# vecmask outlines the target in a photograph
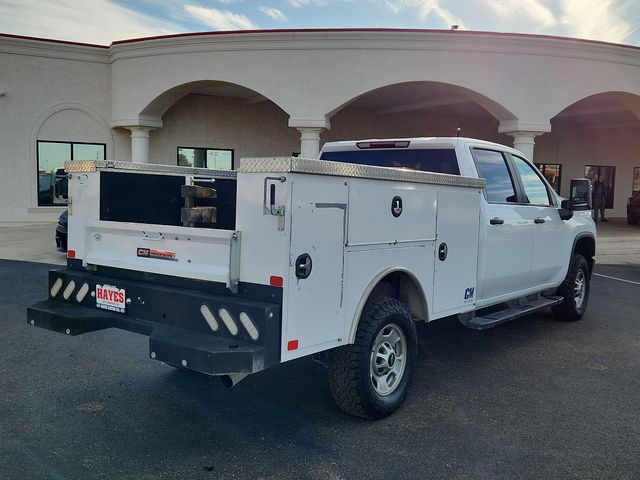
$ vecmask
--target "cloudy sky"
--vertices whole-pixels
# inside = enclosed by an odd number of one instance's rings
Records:
[[[461,29],[471,30],[547,34],[640,45],[640,0],[192,0],[142,0],[134,1],[112,0],[0,0],[0,32],[83,42],[107,44],[115,40],[176,33],[200,31],[289,28],[338,28],[343,27],[448,29],[454,23]]]

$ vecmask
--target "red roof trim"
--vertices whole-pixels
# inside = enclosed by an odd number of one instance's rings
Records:
[[[29,40],[45,42],[50,43],[55,43],[68,45],[92,47],[96,48],[107,49],[110,47],[106,45],[93,44],[78,42],[61,40],[45,38],[12,34],[0,33],[0,38],[11,38]]]
[[[338,28],[334,29],[318,28],[308,29],[278,29],[256,30],[214,31],[192,32],[145,37],[114,41],[110,46],[95,44],[26,36],[0,33],[0,37],[22,39],[70,45],[92,47],[106,49],[111,46],[132,43],[165,39],[199,36],[234,35],[247,34],[294,33],[329,33],[352,32],[375,32],[422,33],[444,33],[454,35],[469,35],[498,36],[518,38],[544,39],[559,40],[624,48],[636,50],[640,50],[640,46],[594,40],[548,35],[464,30],[417,29],[373,28]]]

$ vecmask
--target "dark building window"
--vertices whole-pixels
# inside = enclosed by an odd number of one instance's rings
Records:
[[[536,166],[546,179],[554,190],[560,195],[562,164],[553,164],[535,163]]]
[[[177,165],[189,167],[217,169],[222,170],[231,170],[234,166],[234,151],[230,149],[202,148],[184,147],[178,147],[177,152]]]
[[[38,201],[38,206],[59,206],[68,204],[68,183],[64,169],[64,162],[74,160],[104,160],[106,156],[106,145],[98,143],[66,142],[55,141],[37,141]]]

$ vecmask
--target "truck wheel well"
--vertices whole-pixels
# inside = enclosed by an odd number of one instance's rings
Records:
[[[419,320],[426,321],[428,318],[428,313],[426,301],[423,292],[415,278],[407,272],[401,271],[395,271],[382,278],[373,289],[367,299],[366,305],[384,297],[396,298],[405,304],[409,310],[414,320]]]
[[[573,253],[582,255],[587,261],[589,268],[590,274],[593,270],[595,251],[595,241],[593,237],[589,236],[584,236],[586,237],[579,238],[575,244]]]

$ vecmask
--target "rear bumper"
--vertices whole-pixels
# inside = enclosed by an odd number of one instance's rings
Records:
[[[148,283],[67,270],[49,272],[50,299],[33,304],[27,311],[28,324],[70,335],[76,335],[111,328],[118,328],[149,336],[149,358],[212,375],[220,375],[236,373],[253,373],[280,362],[280,308],[278,304],[252,300],[236,296],[213,295],[205,292]],[[120,313],[96,308],[94,293],[96,284],[114,285],[126,290],[127,306],[125,313]],[[258,333],[258,338],[253,338],[240,319],[241,311],[249,317]],[[201,312],[201,305],[206,305],[216,320],[217,329],[213,329]],[[235,326],[227,326],[218,313],[220,307],[228,311]],[[78,300],[78,294],[86,283],[89,292]],[[51,288],[59,278],[63,281],[57,292]]]

